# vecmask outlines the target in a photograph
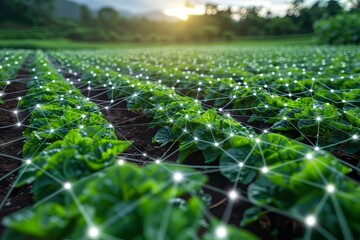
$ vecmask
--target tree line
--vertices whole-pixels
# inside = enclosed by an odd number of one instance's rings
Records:
[[[0,5],[0,25],[2,29],[10,28],[31,29],[47,29],[46,37],[67,38],[82,41],[166,41],[210,41],[219,39],[230,40],[242,36],[277,36],[295,34],[308,34],[314,32],[314,25],[316,21],[348,12],[359,12],[360,0],[349,0],[350,8],[346,8],[336,0],[318,1],[309,6],[305,4],[303,0],[293,0],[289,6],[285,16],[277,16],[269,11],[265,13],[261,7],[243,7],[235,11],[230,8],[221,8],[213,4],[206,4],[205,15],[191,15],[187,21],[157,21],[139,17],[127,18],[118,13],[114,8],[105,7],[94,13],[85,5],[81,6],[81,16],[79,20],[60,19],[54,18],[53,9],[53,0],[1,0]]]

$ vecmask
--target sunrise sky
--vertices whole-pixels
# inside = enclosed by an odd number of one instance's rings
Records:
[[[236,7],[239,6],[261,6],[267,9],[272,11],[276,15],[281,15],[285,13],[289,5],[292,0],[195,0],[189,1],[196,7],[193,9],[185,9],[185,0],[72,0],[76,2],[81,3],[88,5],[91,8],[96,9],[100,8],[104,6],[110,6],[119,10],[123,10],[128,11],[135,14],[148,12],[153,11],[162,11],[168,15],[173,15],[179,18],[184,19],[185,15],[192,13],[199,14],[203,11],[205,3],[209,3],[210,2],[216,4]],[[310,4],[316,0],[306,0],[305,3]],[[340,2],[345,2],[345,0],[341,0]]]

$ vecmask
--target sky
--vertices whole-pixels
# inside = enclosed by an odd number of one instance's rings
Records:
[[[141,13],[172,8],[176,8],[184,6],[185,0],[73,0],[73,1],[84,4],[88,5],[91,9],[96,9],[100,8],[104,6],[110,6],[119,10],[125,10],[134,13]],[[262,6],[273,9],[275,11],[283,11],[287,7],[289,0],[209,0],[192,0],[191,3],[195,5],[203,5],[209,2],[217,4],[232,6]]]
[[[114,8],[120,10],[124,10],[136,14],[150,12],[159,10],[163,11],[165,9],[176,9],[184,6],[185,2],[184,0],[71,0],[76,2],[88,5],[91,9],[98,9],[104,6],[110,6]],[[281,15],[285,14],[289,4],[293,0],[192,0],[191,3],[195,5],[202,6],[206,3],[212,3],[229,6],[261,6],[272,11],[273,14],[277,15]],[[306,4],[310,4],[316,0],[305,0]],[[340,2],[344,2],[346,0],[340,0]]]

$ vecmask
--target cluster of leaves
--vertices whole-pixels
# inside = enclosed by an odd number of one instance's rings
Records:
[[[155,117],[153,123],[162,127],[153,139],[162,144],[166,144],[171,141],[176,141],[180,143],[180,162],[195,151],[201,150],[207,163],[220,159],[220,171],[233,182],[238,181],[245,184],[251,184],[248,191],[248,197],[259,206],[263,206],[284,210],[291,216],[302,221],[308,213],[315,212],[326,230],[320,232],[318,237],[325,236],[335,236],[342,237],[344,233],[358,235],[359,230],[354,223],[359,209],[357,202],[359,187],[350,180],[344,178],[345,174],[349,173],[350,169],[341,164],[335,157],[323,151],[313,152],[312,148],[290,140],[283,136],[275,134],[267,134],[250,137],[251,129],[244,128],[231,118],[217,114],[215,109],[204,111],[197,101],[191,98],[178,96],[175,91],[158,83],[144,82],[130,76],[122,76],[113,71],[89,66],[85,71],[84,80],[91,81],[93,85],[98,86],[109,85],[116,86],[111,93],[113,98],[127,97],[129,110],[140,111]],[[311,98],[294,101],[287,98],[273,97],[264,93],[261,97],[278,107],[284,107],[284,100],[290,108],[280,111],[280,116],[272,115],[273,119],[282,119],[286,116],[305,131],[312,135],[314,125],[311,120],[319,114],[329,121],[334,121],[347,127],[353,127],[347,123],[341,123],[336,108],[326,104],[315,108]],[[243,108],[245,100],[250,104],[262,105],[261,109],[256,109],[257,113],[267,112],[264,102],[256,95],[246,93],[250,100],[236,94],[235,102]],[[345,223],[346,227],[337,225],[327,219],[338,219],[344,211],[349,215],[349,224]],[[327,195],[326,188],[328,183],[334,184],[337,190],[334,195]],[[250,209],[257,214],[250,216],[254,221],[263,215],[263,211]],[[259,170],[263,166],[267,167],[268,174],[259,174]],[[325,208],[319,205],[319,197],[325,199]],[[354,211],[350,211],[351,202],[357,205]],[[349,196],[347,190],[356,194]],[[276,121],[280,131],[282,125]],[[246,219],[243,221],[248,223],[253,220]],[[286,197],[289,195],[297,197],[292,198]],[[302,111],[298,106],[304,106]],[[300,103],[307,100],[307,104]]]
[[[340,48],[328,49],[320,48],[315,52],[311,49],[301,50],[301,57],[296,50],[296,60],[293,51],[285,52],[291,56],[287,59],[282,56],[286,53],[277,54],[270,50],[269,59],[260,54],[252,54],[257,50],[251,49],[251,55],[239,63],[234,55],[229,57],[236,63],[230,64],[228,59],[224,59],[225,63],[213,61],[212,55],[207,59],[204,55],[198,56],[194,54],[186,57],[174,52],[163,54],[154,58],[151,52],[143,56],[129,55],[127,59],[111,57],[107,54],[99,57],[97,63],[105,65],[109,62],[114,62],[113,67],[127,73],[122,78],[132,82],[130,75],[140,78],[145,74],[147,79],[164,79],[160,82],[169,87],[174,87],[183,94],[201,99],[216,107],[230,109],[235,113],[243,115],[250,115],[249,124],[254,121],[270,124],[270,128],[287,136],[303,142],[314,141],[318,138],[318,147],[333,146],[330,150],[340,150],[350,154],[358,150],[351,141],[346,140],[359,133],[359,127],[354,120],[350,121],[347,112],[353,113],[360,103],[359,65],[354,59],[359,59],[359,53],[351,48],[344,49]],[[85,73],[84,79],[93,80],[95,84],[101,85],[105,80],[98,65],[94,70]],[[318,126],[315,119],[320,116],[326,121],[321,123],[321,131],[317,133]],[[125,95],[131,93],[131,86],[122,86],[121,90]],[[83,66],[80,60],[75,59],[71,62],[78,67]],[[308,64],[308,58],[316,59],[314,64]],[[351,119],[360,119],[360,115],[352,114]],[[248,56],[249,52],[245,51],[243,55]],[[256,87],[262,82],[261,88]],[[284,112],[292,117],[285,116]],[[329,109],[333,109],[331,115]],[[115,73],[112,77],[117,77]],[[154,104],[150,100],[149,104]]]
[[[197,238],[203,218],[204,204],[197,192],[206,181],[205,177],[188,168],[169,166],[165,167],[155,164],[142,168],[127,163],[123,165],[114,165],[117,155],[125,150],[131,143],[117,140],[112,127],[104,127],[106,122],[92,103],[86,102],[72,86],[55,73],[53,67],[42,52],[37,52],[34,62],[34,69],[43,74],[30,82],[29,91],[33,93],[23,99],[22,106],[32,107],[31,122],[25,133],[28,138],[24,150],[28,156],[32,156],[31,163],[27,163],[21,171],[18,185],[31,184],[36,203],[35,207],[22,210],[5,218],[3,222],[7,229],[2,239],[90,239],[89,231],[95,228],[98,233],[97,239],[107,239],[110,235],[126,239],[192,239]],[[239,229],[229,228],[228,239],[237,238],[258,239],[251,234]],[[215,239],[215,220],[202,239]],[[172,181],[174,172],[179,172],[187,177],[180,185]],[[46,90],[38,92],[33,90],[41,85]],[[191,197],[185,201],[181,198],[190,193]],[[76,118],[83,119],[80,128]],[[65,184],[70,184],[66,189]],[[97,114],[93,118],[91,114]]]

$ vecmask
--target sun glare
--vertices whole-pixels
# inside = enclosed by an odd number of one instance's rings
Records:
[[[203,6],[197,5],[199,6],[185,7],[169,8],[164,10],[163,13],[168,16],[175,17],[181,20],[185,21],[188,19],[189,15],[203,15],[205,12],[205,6]]]

